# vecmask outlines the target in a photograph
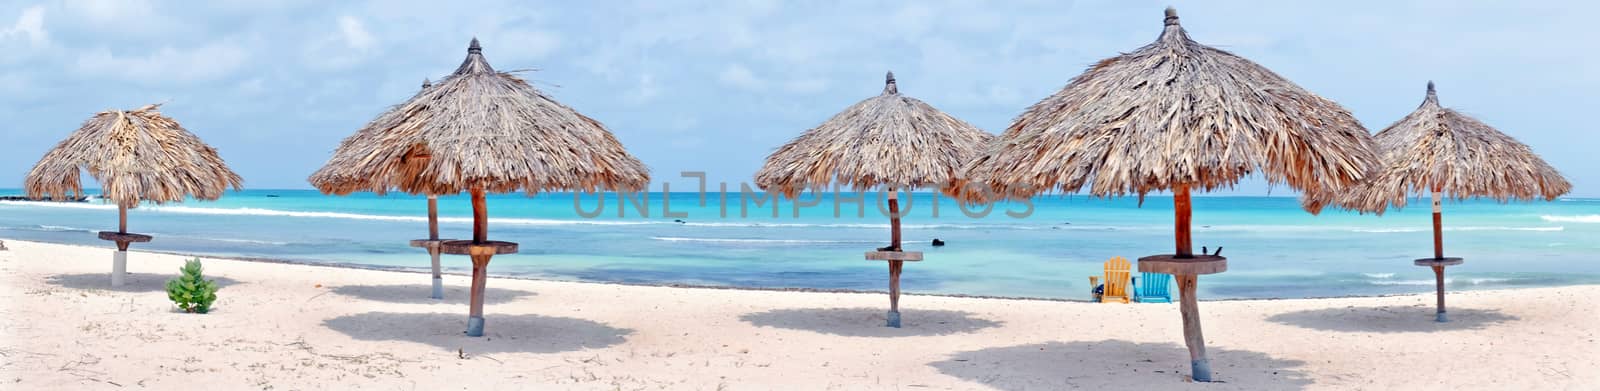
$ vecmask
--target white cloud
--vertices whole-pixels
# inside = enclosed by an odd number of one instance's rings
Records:
[[[722,71],[717,78],[719,82],[726,85],[747,90],[760,90],[766,85],[765,81],[755,76],[753,72],[745,66],[738,64],[731,64]]]
[[[347,15],[338,17],[335,21],[333,31],[324,33],[329,35],[316,39],[310,40],[303,49],[304,63],[313,69],[324,70],[342,70],[356,66],[375,56],[381,50],[380,42],[361,19]]]
[[[341,16],[338,21],[339,29],[345,44],[352,49],[365,50],[372,48],[375,43],[375,39],[359,19],[349,16]]]
[[[143,55],[118,55],[103,47],[84,51],[77,57],[75,65],[77,71],[94,76],[107,76],[128,81],[152,83],[170,81],[207,81],[219,79],[230,75],[245,65],[248,54],[244,49],[231,44],[218,42],[187,49],[178,49],[168,46]]]
[[[653,74],[649,73],[640,74],[634,88],[626,92],[624,97],[627,102],[634,104],[640,104],[649,102],[653,100],[658,96],[660,91],[655,81]]]
[[[48,42],[48,34],[43,25],[45,8],[37,5],[23,10],[15,23],[11,26],[0,31],[0,41],[9,40],[17,37],[24,38],[31,44],[35,46],[45,46]]]

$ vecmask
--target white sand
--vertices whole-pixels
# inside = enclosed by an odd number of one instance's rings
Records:
[[[491,279],[485,338],[465,338],[467,276],[446,276],[446,301],[428,300],[428,276],[421,274],[207,259],[206,272],[225,285],[211,315],[176,313],[161,288],[183,262],[179,256],[138,253],[131,255],[129,286],[109,288],[110,249],[8,241],[0,264],[0,389],[623,389],[1004,389],[1591,389],[1600,383],[1599,285],[1450,293],[1452,323],[1432,323],[1432,295],[1371,298],[1201,302],[1201,309],[1217,384],[1190,383],[1176,304],[1127,305],[913,296],[903,297],[904,329],[882,328],[886,295],[696,289]]]

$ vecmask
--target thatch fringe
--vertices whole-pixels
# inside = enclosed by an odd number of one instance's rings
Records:
[[[889,73],[882,93],[851,106],[814,128],[807,130],[772,153],[754,177],[761,188],[793,197],[808,188],[824,187],[836,181],[842,185],[862,190],[886,187],[908,190],[930,188],[948,191],[961,165],[971,158],[991,139],[991,135],[922,101],[900,94],[893,73]]]
[[[152,104],[133,110],[109,110],[98,113],[44,155],[25,177],[24,190],[30,198],[74,199],[83,195],[80,170],[86,171],[101,184],[103,197],[124,206],[135,207],[142,201],[158,203],[181,201],[188,197],[204,200],[216,200],[229,188],[241,189],[243,179],[228,168],[216,150],[182,127],[177,121],[160,113],[158,105]]]
[[[495,71],[484,57],[476,39],[472,41],[466,58],[453,74],[421,90],[416,96],[384,113],[343,141],[329,161],[308,180],[324,193],[345,194],[357,191],[371,191],[382,194],[393,188],[411,194],[455,194],[478,186],[490,192],[572,190],[595,191],[602,190],[635,191],[645,189],[649,180],[648,168],[625,150],[621,143],[599,122],[562,105],[513,74]]]
[[[1446,197],[1458,200],[1478,197],[1491,198],[1503,203],[1512,200],[1553,200],[1571,190],[1571,185],[1558,171],[1543,160],[1527,146],[1474,118],[1440,105],[1434,85],[1430,80],[1424,101],[1414,111],[1378,133],[1376,140],[1382,159],[1371,180],[1349,191],[1319,193],[1303,202],[1310,208],[1330,204],[1345,209],[1382,213],[1388,207],[1403,208],[1410,194],[1425,194],[1436,189]]]
[[[1022,198],[1049,191],[1076,192],[1086,186],[1093,196],[1139,195],[1185,185],[1205,190],[1227,187],[1258,170],[1269,182],[1304,190],[1340,189],[1360,182],[1377,160],[1370,135],[1348,111],[1334,102],[1307,91],[1267,69],[1242,57],[1192,41],[1179,23],[1175,10],[1169,10],[1159,39],[1130,53],[1099,61],[1061,90],[1025,110],[981,157],[969,163],[960,183],[989,188],[1001,197]]]

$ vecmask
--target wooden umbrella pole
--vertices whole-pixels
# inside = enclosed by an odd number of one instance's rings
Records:
[[[427,247],[431,260],[432,282],[432,289],[430,297],[434,299],[443,299],[442,275],[440,257],[441,251],[439,239],[437,203],[437,195],[427,195],[428,210],[429,242]]]
[[[887,201],[889,210],[891,226],[891,251],[901,251],[901,241],[902,243],[900,216],[898,205],[898,193],[896,188],[889,188],[888,191]]]
[[[1444,261],[1442,241],[1442,202],[1441,187],[1437,185],[1431,190],[1434,249],[1435,260]],[[1440,322],[1446,321],[1444,265],[1436,264],[1432,268],[1436,276],[1436,320]]]
[[[473,274],[467,335],[475,337],[482,336],[484,324],[483,311],[484,298],[487,275],[487,265],[494,252],[493,247],[480,247],[474,246],[469,248],[470,256],[473,266]],[[474,217],[473,244],[478,245],[487,244],[487,212],[485,191],[480,187],[475,187],[470,190]]]
[[[427,197],[428,203],[428,216],[429,238],[431,240],[439,240],[438,220],[437,201],[437,195],[430,195]]]
[[[1442,210],[1440,189],[1435,187],[1431,193],[1432,199],[1433,242],[1435,259],[1443,259],[1442,232]]]
[[[1174,189],[1176,256],[1180,258],[1192,258],[1192,242],[1190,229],[1191,225],[1191,212],[1192,208],[1190,190],[1187,184],[1177,185]]]
[[[117,251],[113,253],[113,267],[111,279],[111,286],[124,286],[126,277],[127,251],[130,242],[124,237],[119,237],[114,241],[117,247]],[[127,205],[118,201],[119,228],[117,233],[127,235]]]
[[[480,187],[475,187],[470,190],[474,221],[473,232],[473,242],[476,244],[484,244],[487,240],[488,220],[488,216],[485,191]]]
[[[1208,383],[1211,379],[1211,372],[1205,350],[1205,346],[1197,302],[1197,274],[1180,274],[1175,276],[1180,292],[1180,308],[1186,344],[1191,358],[1191,376],[1194,381]],[[1193,258],[1192,249],[1192,241],[1190,232],[1192,207],[1189,186],[1185,184],[1174,186],[1176,253],[1176,258]]]
[[[904,260],[889,260],[890,296],[891,308],[889,314],[889,327],[899,327],[899,320],[898,303],[900,295],[900,276],[903,269]],[[887,201],[889,209],[891,228],[891,251],[901,251],[901,233],[900,214],[898,206],[897,188],[890,188]]]

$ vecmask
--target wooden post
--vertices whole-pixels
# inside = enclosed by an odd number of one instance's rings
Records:
[[[887,201],[890,215],[891,227],[891,251],[901,251],[901,231],[900,214],[898,206],[898,202],[897,189],[891,187],[888,190],[888,199]]]
[[[487,276],[487,266],[494,251],[492,247],[486,247],[485,253],[480,253],[479,247],[474,247],[470,256],[473,264],[473,276],[470,297],[469,324],[466,334],[473,337],[483,336],[484,321],[483,312],[484,299]]]
[[[127,205],[120,202],[118,203],[119,215],[119,228],[118,233],[127,233]]]
[[[1442,186],[1436,185],[1431,189],[1434,250],[1435,260],[1443,260],[1442,229]],[[1436,298],[1437,304],[1436,321],[1441,322],[1447,321],[1445,305],[1444,266],[1436,265],[1431,267],[1436,275]]]
[[[473,232],[473,242],[477,244],[481,244],[487,241],[488,220],[488,216],[485,191],[480,187],[475,187],[470,190],[474,221]]]
[[[1198,314],[1197,293],[1197,275],[1188,274],[1175,276],[1180,292],[1180,307],[1186,344],[1190,354],[1192,379],[1198,382],[1211,382],[1211,373],[1205,347],[1200,318]]]
[[[899,328],[901,324],[898,309],[898,303],[900,295],[900,278],[904,264],[904,260],[889,260],[890,294],[891,309],[888,314],[887,326]],[[891,238],[890,251],[902,251],[900,215],[898,204],[898,190],[890,186],[888,190],[888,202],[891,226]]]
[[[890,286],[890,290],[891,312],[898,313],[898,302],[900,294],[900,286],[899,282],[903,267],[904,261],[900,260],[889,260]]]
[[[1442,232],[1442,212],[1440,188],[1437,186],[1431,191],[1433,214],[1432,212],[1434,248],[1435,259],[1443,259]]]
[[[1197,303],[1197,274],[1181,274],[1175,276],[1180,292],[1180,307],[1186,344],[1190,353],[1192,380],[1199,382],[1210,382],[1211,373],[1206,355],[1204,341]],[[1190,189],[1188,184],[1174,185],[1176,258],[1184,259],[1193,258],[1191,230],[1191,218],[1192,210]]]
[[[1177,258],[1192,258],[1191,221],[1191,203],[1190,190],[1188,184],[1181,184],[1174,187],[1176,254]]]
[[[473,246],[468,249],[473,265],[473,279],[471,293],[469,319],[467,335],[475,337],[482,336],[484,322],[483,313],[483,304],[487,275],[487,266],[495,251],[494,246]],[[470,191],[474,217],[473,244],[487,244],[487,224],[488,216],[485,191],[480,187],[473,187]]]
[[[441,264],[440,260],[441,256],[440,242],[434,241],[429,243],[427,248],[431,258],[432,280],[432,288],[430,297],[434,299],[443,299],[443,293]]]
[[[428,205],[428,215],[429,237],[430,240],[439,240],[437,201],[437,195],[427,195]]]
[[[1445,290],[1444,273],[1444,266],[1440,265],[1431,266],[1436,276],[1437,307],[1436,316],[1436,321],[1443,322],[1447,321],[1446,312],[1444,288]]]

